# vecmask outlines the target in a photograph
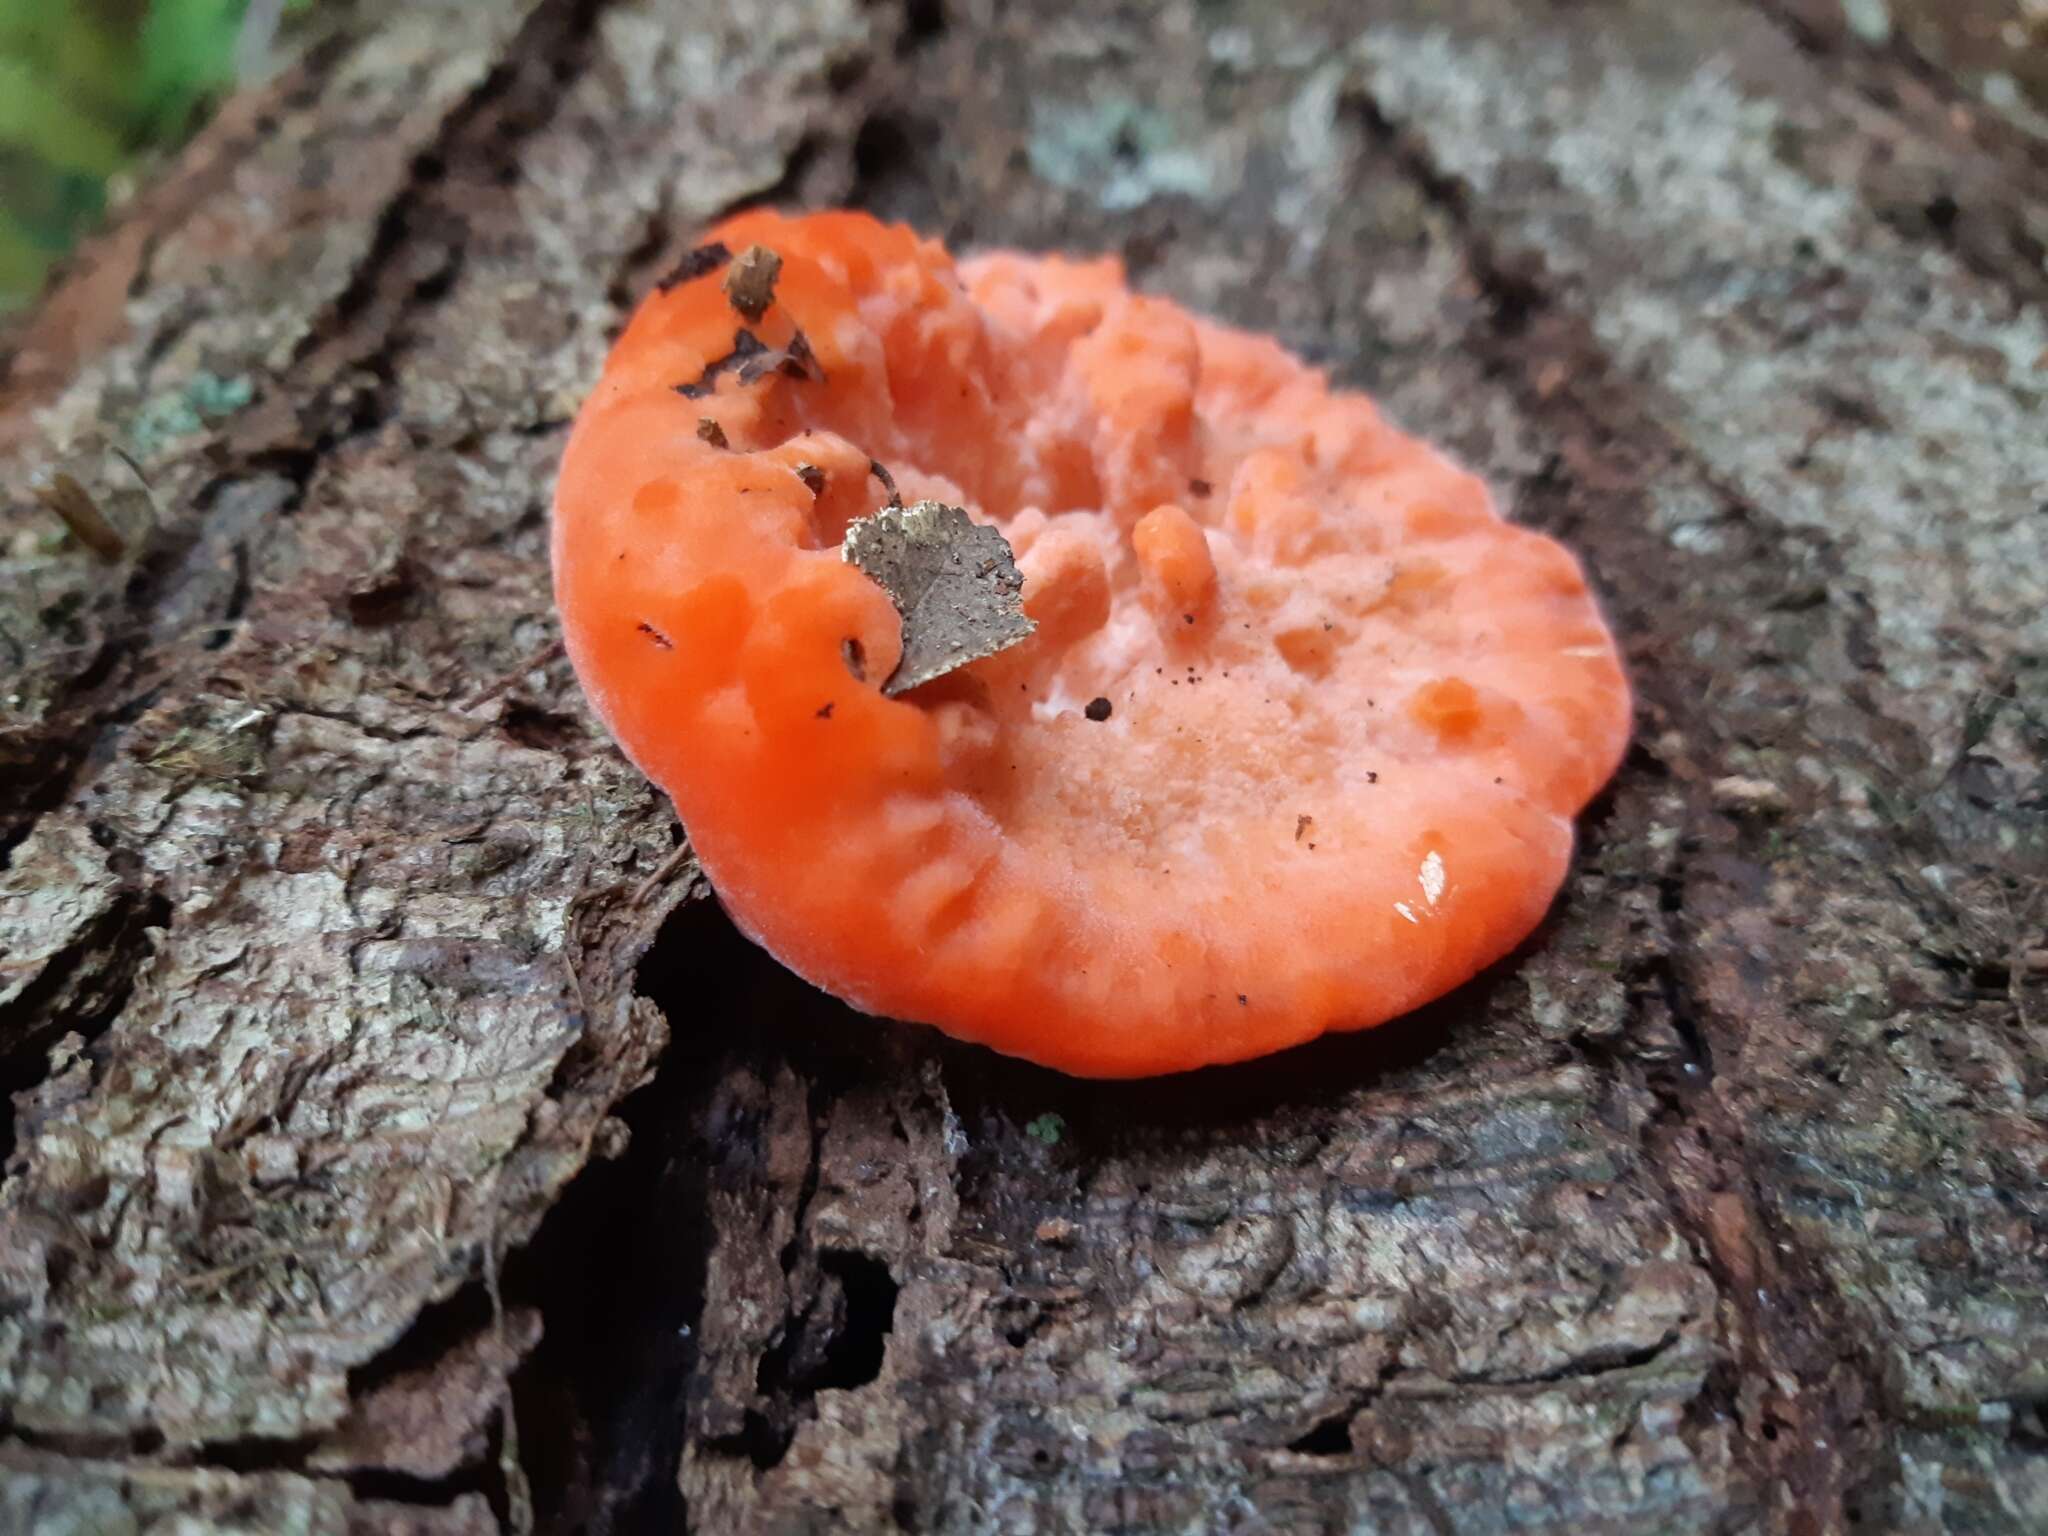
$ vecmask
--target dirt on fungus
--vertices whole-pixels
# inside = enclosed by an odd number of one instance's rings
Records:
[[[733,306],[749,323],[758,322],[773,302],[774,286],[782,264],[779,255],[768,247],[757,244],[747,247],[731,260],[721,289]]]

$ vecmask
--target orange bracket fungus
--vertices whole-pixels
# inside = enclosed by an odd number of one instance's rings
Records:
[[[633,760],[672,797],[703,867],[738,925],[802,976],[867,1012],[912,1020],[1077,1074],[1130,1077],[1233,1061],[1392,1018],[1449,990],[1507,952],[1538,923],[1568,867],[1573,818],[1617,765],[1631,708],[1615,647],[1575,559],[1551,539],[1501,520],[1483,484],[1273,343],[1128,290],[1117,262],[989,253],[956,263],[939,245],[852,212],[792,217],[757,210],[726,222],[639,307],[575,423],[555,498],[554,577],[568,650],[592,702]]]

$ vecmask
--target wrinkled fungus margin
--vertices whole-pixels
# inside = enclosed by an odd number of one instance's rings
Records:
[[[1236,1060],[1399,1015],[1469,978],[1532,930],[1564,877],[1576,813],[1616,767],[1627,737],[1630,698],[1616,651],[1576,560],[1553,540],[1501,520],[1483,484],[1272,343],[1129,291],[1117,262],[991,253],[956,264],[939,245],[860,215],[752,212],[711,231],[702,259],[642,303],[575,426],[557,489],[554,575],[570,653],[591,699],[629,754],[672,798],[733,919],[795,971],[852,1003],[1079,1074],[1126,1077]],[[897,697],[884,690],[905,654],[905,619],[885,590],[840,553],[849,524],[905,499],[955,506],[1003,534],[1022,572],[1029,638]],[[765,304],[757,255],[739,314],[718,268],[757,247],[775,257]]]

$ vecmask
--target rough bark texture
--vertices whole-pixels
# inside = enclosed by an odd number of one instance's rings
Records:
[[[2048,1528],[2048,270],[2048,154],[2002,7],[1478,0],[1171,4],[418,0],[342,10],[298,64],[232,106],[14,333],[0,419],[0,1077],[11,1100],[0,1211],[0,1528],[43,1531],[485,1531],[2022,1532]],[[1484,471],[1519,515],[1584,552],[1626,641],[1642,697],[1640,746],[1585,824],[1576,874],[1545,930],[1497,971],[1410,1021],[1245,1068],[1135,1086],[1079,1084],[847,1014],[738,940],[700,888],[666,811],[596,731],[549,646],[545,508],[565,423],[629,302],[715,212],[761,197],[860,203],[960,242],[1122,250],[1141,284],[1281,337]],[[68,541],[26,487],[50,463],[68,464],[130,536],[112,564]]]

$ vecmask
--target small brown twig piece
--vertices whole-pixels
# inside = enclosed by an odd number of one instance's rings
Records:
[[[870,473],[881,481],[888,493],[887,505],[899,508],[903,506],[901,495],[891,473],[879,460],[870,458]]]
[[[692,850],[686,839],[678,845],[656,870],[651,873],[635,890],[631,898],[630,905],[637,908],[644,905],[654,892],[667,883],[673,875],[689,861]]]
[[[132,473],[141,487],[153,517],[160,523],[162,519],[162,511],[156,500],[154,488],[142,466],[128,450],[116,444],[109,449]]]
[[[757,323],[773,302],[775,284],[782,265],[782,258],[774,251],[758,243],[747,247],[733,258],[721,288],[732,305],[749,323]]]
[[[549,665],[566,652],[563,640],[557,639],[547,644],[458,706],[465,710],[474,708],[495,698],[516,684],[531,671]]]
[[[106,518],[91,495],[74,476],[62,470],[42,470],[31,480],[31,490],[36,499],[60,518],[75,538],[102,559],[110,563],[119,560],[126,551],[128,541]]]

